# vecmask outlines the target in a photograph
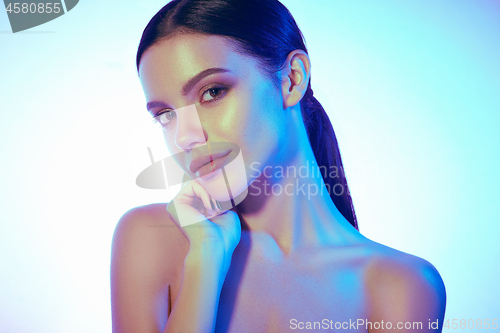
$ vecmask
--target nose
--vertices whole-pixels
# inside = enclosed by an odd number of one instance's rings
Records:
[[[193,148],[202,144],[206,143],[207,139],[205,136],[197,110],[194,104],[176,110],[177,121],[177,125],[175,139],[175,143],[177,147],[183,150],[189,150]]]

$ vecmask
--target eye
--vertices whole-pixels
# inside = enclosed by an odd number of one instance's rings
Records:
[[[201,97],[200,102],[214,102],[218,100],[223,97],[226,93],[227,92],[227,88],[223,87],[212,87],[207,90],[203,93]]]
[[[175,119],[176,115],[175,111],[171,110],[169,110],[161,112],[155,116],[153,121],[156,123],[160,124],[163,128],[164,127],[174,119]]]

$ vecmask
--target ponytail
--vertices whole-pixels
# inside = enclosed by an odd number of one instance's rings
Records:
[[[357,230],[359,230],[350,192],[348,186],[343,167],[340,153],[335,133],[329,118],[319,101],[313,95],[310,83],[301,103],[302,115],[310,143],[325,184],[330,194],[332,200],[339,211]]]

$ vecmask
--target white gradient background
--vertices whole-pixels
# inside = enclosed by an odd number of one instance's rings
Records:
[[[494,0],[316,1],[283,0],[294,15],[307,40],[312,62],[313,91],[327,110],[335,127],[361,230],[367,236],[386,245],[425,258],[436,266],[444,280],[448,294],[446,319],[500,319],[499,251],[500,77],[500,3]],[[163,154],[160,133],[144,135],[151,129],[138,124],[149,122],[141,89],[135,70],[135,54],[142,30],[164,1],[135,2],[82,0],[73,10],[52,22],[12,35],[5,10],[0,11],[0,332],[111,332],[109,277],[110,246],[114,228],[122,213],[135,206],[168,200],[165,191],[143,190],[135,185],[135,176],[150,163],[146,147],[150,144],[157,159]]]

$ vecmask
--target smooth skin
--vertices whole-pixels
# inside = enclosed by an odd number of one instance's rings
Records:
[[[171,204],[154,204],[132,209],[123,216],[117,225],[113,239],[111,269],[111,295],[114,332],[288,332],[314,321],[348,322],[362,319],[374,323],[379,329],[362,326],[345,331],[374,332],[441,332],[445,308],[445,288],[437,270],[425,260],[384,246],[364,237],[340,214],[327,193],[305,196],[299,192],[292,195],[266,195],[262,180],[295,190],[296,177],[273,177],[271,171],[280,166],[301,167],[315,160],[301,116],[300,103],[310,78],[311,67],[308,55],[299,49],[290,53],[280,74],[281,88],[277,89],[255,60],[235,51],[230,42],[223,37],[182,34],[157,43],[145,52],[138,70],[147,101],[165,104],[149,110],[153,115],[196,103],[203,135],[180,113],[168,113],[171,120],[164,132],[166,144],[172,153],[186,152],[207,142],[230,142],[238,145],[245,159],[250,194],[236,208],[225,212],[211,209],[211,197],[199,180],[189,181],[174,199],[176,209],[188,214],[202,214],[192,204],[196,196],[202,199],[206,221],[180,228]],[[185,83],[208,68],[222,68],[228,71],[214,73],[199,80],[186,95],[182,91]],[[300,178],[300,184],[325,186],[321,177]],[[394,329],[400,323],[422,322],[422,328]],[[429,321],[439,323],[438,329],[429,329]],[[263,172],[269,166],[265,180],[255,169]],[[389,321],[393,329],[386,329]]]

